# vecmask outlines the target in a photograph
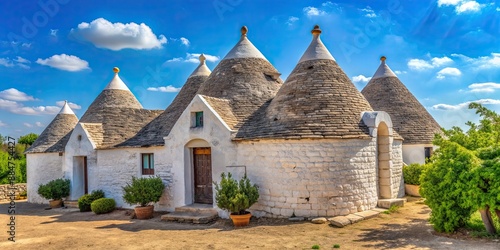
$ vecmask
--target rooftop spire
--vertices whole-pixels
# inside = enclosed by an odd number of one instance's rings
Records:
[[[69,106],[67,101],[65,99],[65,102],[59,113],[60,114],[70,114],[75,115],[75,114],[71,108]]]
[[[375,79],[383,77],[397,77],[395,73],[390,69],[388,65],[386,65],[386,62],[385,62],[387,58],[384,56],[383,55],[380,59],[381,62],[380,65],[375,73],[372,78],[373,79]]]
[[[261,58],[267,60],[261,52],[249,41],[247,37],[248,29],[245,25],[241,29],[241,37],[239,41],[224,58],[223,61],[224,59],[245,58]]]
[[[206,76],[210,75],[211,71],[207,66],[206,63],[206,58],[203,53],[199,57],[200,64],[199,65],[193,72],[189,77],[194,76]]]
[[[118,74],[120,71],[121,70],[117,67],[115,67],[114,66],[113,71],[115,74],[113,78],[106,87],[105,89],[110,89],[123,90],[130,91],[128,87],[125,84],[120,78]]]
[[[311,32],[313,36],[313,38],[309,46],[299,61],[299,63],[305,61],[309,60],[324,59],[335,60],[326,47],[325,47],[320,38],[320,35],[322,32],[319,26],[320,25],[315,25],[312,31]]]

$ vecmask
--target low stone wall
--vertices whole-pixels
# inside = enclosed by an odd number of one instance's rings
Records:
[[[4,185],[0,185],[0,201],[10,200],[9,199],[11,198],[7,195],[9,195],[9,188],[12,186],[9,184],[2,184]],[[20,183],[13,185],[16,187],[16,191],[15,192],[16,196],[22,192],[27,190],[26,183]]]

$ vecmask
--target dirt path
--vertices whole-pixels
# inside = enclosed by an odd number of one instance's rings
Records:
[[[430,210],[420,202],[413,201],[408,203],[396,213],[386,214],[342,228],[334,228],[326,224],[318,225],[309,222],[291,223],[285,220],[260,219],[251,221],[251,226],[235,230],[229,220],[219,220],[214,224],[206,226],[161,222],[158,215],[148,221],[130,220],[126,210],[118,210],[108,215],[95,215],[91,213],[70,212],[66,209],[44,210],[46,206],[30,204],[23,202],[17,202],[16,235],[16,243],[7,241],[9,217],[7,216],[8,204],[0,203],[0,249],[83,249],[309,249],[317,243],[323,249],[332,249],[333,244],[339,244],[342,249],[458,249],[500,249],[500,242],[493,240],[462,240],[434,235],[430,226],[427,222]]]

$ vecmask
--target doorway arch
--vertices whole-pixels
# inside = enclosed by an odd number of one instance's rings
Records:
[[[378,182],[379,198],[384,199],[388,199],[392,198],[391,172],[392,161],[391,154],[391,145],[390,141],[389,128],[385,122],[380,122],[377,129],[377,155],[378,163],[377,161],[378,169]]]

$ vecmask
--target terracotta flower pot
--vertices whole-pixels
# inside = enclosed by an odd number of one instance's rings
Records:
[[[58,208],[62,206],[62,200],[60,199],[58,200],[50,200],[49,202],[49,206],[52,208]]]
[[[421,197],[421,195],[419,193],[419,185],[405,184],[405,190],[406,194],[407,194],[411,196],[417,197]]]
[[[250,219],[252,215],[249,211],[247,214],[240,215],[236,214],[230,214],[230,218],[231,218],[235,227],[240,227],[249,225]]]
[[[150,206],[142,207],[138,206],[134,208],[135,214],[137,219],[149,219],[153,217],[154,206],[152,205],[148,205]]]

